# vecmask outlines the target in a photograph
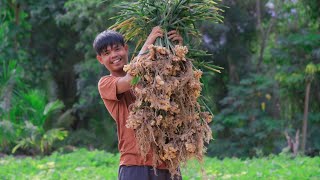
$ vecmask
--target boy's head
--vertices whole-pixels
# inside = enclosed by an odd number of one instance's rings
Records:
[[[93,46],[95,50],[97,55],[101,55],[101,54],[108,46],[112,46],[116,44],[120,44],[120,45],[124,46],[125,44],[123,36],[119,33],[115,31],[111,30],[106,30],[97,35],[93,43]]]
[[[126,74],[123,70],[123,66],[127,64],[128,62],[128,48],[127,44],[125,44],[123,36],[119,33],[115,31],[111,30],[106,30],[97,35],[93,43],[93,46],[95,50],[97,55],[96,57],[100,63],[104,65],[111,73],[112,74],[118,76],[122,76]]]

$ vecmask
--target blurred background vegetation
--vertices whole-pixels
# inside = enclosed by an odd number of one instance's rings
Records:
[[[200,60],[213,63],[224,68],[221,74],[205,72],[203,78],[203,95],[207,104],[216,116],[211,124],[215,139],[208,145],[208,155],[219,157],[251,157],[299,150],[299,152],[312,156],[319,155],[320,143],[320,0],[222,0],[221,4],[223,9],[224,23],[218,24],[211,22],[198,22],[203,41],[200,47],[213,55],[204,57]],[[105,108],[97,89],[97,84],[100,77],[109,73],[96,61],[92,43],[97,34],[116,22],[110,20],[119,10],[115,5],[126,1],[104,0],[49,0],[0,0],[0,153],[9,154],[46,155],[56,150],[67,150],[77,147],[95,148],[112,152],[117,152],[116,124]],[[131,54],[136,42],[129,42]]]

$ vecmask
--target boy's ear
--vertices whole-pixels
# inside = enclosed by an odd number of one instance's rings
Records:
[[[96,58],[100,63],[101,64],[103,64],[102,57],[99,55],[97,55]]]
[[[128,50],[128,45],[126,44],[125,43],[124,47],[127,52]]]

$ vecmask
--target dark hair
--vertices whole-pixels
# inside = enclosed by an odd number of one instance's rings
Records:
[[[93,46],[95,50],[98,55],[102,55],[101,54],[105,48],[109,47],[107,46],[112,46],[116,44],[120,44],[123,46],[125,45],[123,36],[119,33],[113,30],[106,30],[97,35],[93,43]]]

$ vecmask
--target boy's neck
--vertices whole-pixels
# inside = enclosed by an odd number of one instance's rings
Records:
[[[122,72],[111,72],[110,76],[111,75],[117,77],[123,77],[127,74],[126,73],[125,71],[120,71]]]

